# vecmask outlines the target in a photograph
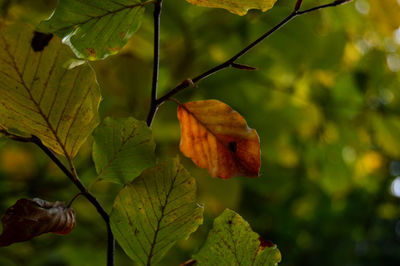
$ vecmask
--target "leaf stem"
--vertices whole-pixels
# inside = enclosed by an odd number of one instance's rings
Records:
[[[153,61],[154,59],[153,68],[153,78],[152,82],[151,101],[150,109],[148,114],[147,121],[147,125],[150,127],[158,108],[157,99],[158,78],[159,74],[159,63],[160,41],[160,23],[162,8],[162,0],[157,0],[153,3],[155,4],[154,11],[154,54]]]
[[[206,78],[226,68],[234,66],[236,61],[266,39],[268,37],[296,17],[301,15],[322,9],[336,6],[347,3],[353,0],[337,0],[328,4],[317,6],[306,10],[300,11],[302,1],[298,0],[295,5],[294,9],[289,15],[276,25],[257,39],[251,43],[228,60],[214,67],[191,79],[192,83],[197,83]],[[156,106],[155,109],[156,109],[171,97],[183,90],[189,87],[193,87],[187,82],[183,82],[155,101]]]
[[[70,201],[67,206],[67,208],[70,208],[73,203],[77,198],[83,194],[84,193],[80,192],[76,194]]]
[[[29,143],[33,143],[41,149],[58,167],[75,185],[80,191],[79,195],[84,195],[89,201],[94,206],[105,222],[107,227],[108,240],[107,261],[107,266],[113,266],[114,262],[115,240],[111,230],[110,223],[110,219],[108,214],[102,206],[94,195],[90,193],[82,182],[81,182],[73,164],[72,159],[68,158],[68,161],[71,167],[70,171],[59,158],[54,154],[52,150],[45,146],[39,138],[35,136],[27,137],[18,136],[10,133],[6,130],[0,128],[0,132],[11,139],[16,141]]]

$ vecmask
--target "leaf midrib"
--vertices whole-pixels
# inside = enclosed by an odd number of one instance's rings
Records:
[[[9,57],[10,57],[12,66],[18,75],[19,76],[21,85],[22,85],[28,94],[30,99],[34,104],[39,114],[43,119],[44,120],[51,131],[57,142],[60,146],[63,151],[65,156],[69,159],[70,159],[70,157],[66,150],[66,148],[62,142],[61,141],[55,130],[46,116],[40,106],[33,97],[33,96],[29,88],[25,82],[23,76],[18,67],[14,57],[11,53],[9,49],[9,45],[4,36],[1,36],[5,45],[5,50]],[[40,53],[40,57],[38,63],[36,67],[34,78],[37,76],[37,72],[40,65],[41,60],[43,53]],[[31,53],[31,50],[28,51]]]
[[[180,172],[182,168],[178,168],[176,173],[171,183],[171,185],[169,190],[167,193],[165,200],[164,205],[161,206],[161,214],[157,224],[153,240],[151,244],[150,252],[149,253],[147,262],[147,266],[151,266],[151,260],[154,254],[153,253],[155,247],[157,242],[157,237],[160,230],[161,224],[162,221],[165,216],[164,215],[165,209],[168,204],[169,197],[175,187],[174,187],[177,177]]]
[[[189,113],[189,115],[193,116],[198,123],[202,126],[221,144],[231,153],[235,163],[244,169],[247,169],[246,165],[243,164],[238,158],[237,154],[230,149],[229,148],[223,141],[219,139],[219,138],[211,129],[207,127],[207,125],[202,122],[196,115],[187,108],[184,104],[180,104],[180,108],[181,107],[186,110],[185,111]],[[243,173],[238,173],[241,174]]]
[[[109,159],[107,163],[98,175],[97,178],[100,179],[104,173],[111,165],[117,158],[118,154],[121,153],[125,145],[135,136],[135,132],[137,128],[134,128],[127,138],[122,141],[120,146],[118,150],[112,154],[114,155]],[[138,143],[133,147],[136,147],[150,141],[150,139],[145,139],[145,140]]]
[[[89,16],[89,18],[81,22],[73,23],[70,25],[59,28],[54,30],[56,32],[63,31],[75,26],[82,25],[87,23],[92,20],[96,19],[99,20],[109,15],[113,15],[118,13],[127,9],[132,9],[137,7],[141,8],[148,4],[149,1],[145,2],[144,2],[132,5],[124,6],[118,9],[114,10],[107,10],[105,13],[98,16]],[[100,7],[95,7],[98,8]]]

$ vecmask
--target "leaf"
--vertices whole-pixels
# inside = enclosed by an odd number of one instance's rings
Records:
[[[47,20],[42,22],[39,26],[40,31],[50,33],[54,33],[63,38],[63,42],[69,45],[78,57],[93,60],[103,59],[110,55],[118,53],[134,33],[139,29],[144,12],[144,7],[146,3],[139,0],[63,0],[58,2],[57,8],[51,17]]]
[[[77,153],[80,147],[98,124],[98,116],[97,112],[101,97],[94,73],[90,66],[83,61],[77,61],[69,48],[63,45],[59,38],[35,32],[24,26],[19,25],[5,26],[0,24],[0,124],[9,129],[15,129],[26,134],[36,135],[47,146],[56,152],[71,158]]]
[[[119,243],[126,253],[139,265],[154,265],[158,263],[169,249],[173,246],[176,241],[187,238],[190,234],[196,230],[203,220],[203,208],[195,203],[196,189],[195,181],[183,167],[177,158],[157,165],[144,171],[141,176],[136,179],[121,190],[115,201],[111,216],[111,227],[114,234]]]
[[[75,228],[75,213],[72,208],[68,208],[61,202],[50,202],[36,198],[34,199],[19,199],[16,203],[8,209],[2,219],[3,231],[0,237],[0,246],[7,246],[14,243],[26,241],[45,233],[51,232],[63,235],[69,234]]]
[[[263,265],[268,266],[277,265],[281,260],[281,255],[277,247],[268,241],[262,239],[257,233],[253,232],[249,224],[239,215],[232,210],[226,209],[220,216],[215,219],[213,227],[208,236],[206,242],[198,254],[192,257],[197,261],[196,265],[219,266],[228,266],[243,265],[250,266],[254,265],[261,266]]]
[[[93,158],[99,178],[108,180],[123,184],[138,176],[143,170],[151,166],[155,163],[155,145],[150,128],[143,121],[139,121],[133,118],[114,119],[110,118],[106,118],[103,122],[94,132]]]
[[[4,125],[3,127],[0,123],[0,138],[6,135],[4,134],[7,133],[7,129]]]
[[[218,0],[186,0],[190,3],[198,6],[207,7],[218,8],[222,8],[226,9],[231,12],[242,16],[246,14],[250,9],[259,9],[265,12],[273,7],[277,0],[222,0],[224,1]]]
[[[226,179],[236,175],[241,175],[251,177],[258,177],[261,163],[260,158],[260,145],[259,138],[255,130],[249,128],[245,120],[242,116],[227,105],[217,100],[206,100],[186,103],[178,106],[178,116],[181,126],[181,136],[180,149],[184,155],[192,159],[195,164],[202,168],[207,168],[211,176]]]

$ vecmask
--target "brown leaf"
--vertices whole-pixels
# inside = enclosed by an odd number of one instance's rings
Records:
[[[207,168],[211,176],[226,179],[239,175],[250,177],[258,177],[261,163],[260,160],[260,144],[257,132],[253,129],[249,128],[244,118],[230,107],[224,103],[217,100],[206,100],[186,103],[178,106],[178,116],[181,126],[181,136],[180,149],[184,155],[192,159],[195,164],[202,168]]]
[[[49,202],[36,198],[34,199],[20,199],[14,205],[7,209],[6,213],[1,220],[3,225],[3,231],[0,237],[0,246],[7,246],[16,242],[21,242],[29,240],[44,233],[51,232],[58,234],[65,235],[71,232],[75,226],[75,214],[73,209],[67,207],[61,202]]]

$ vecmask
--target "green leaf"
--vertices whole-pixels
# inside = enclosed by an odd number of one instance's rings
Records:
[[[126,253],[139,265],[154,265],[158,263],[169,249],[173,246],[176,241],[188,238],[190,234],[196,230],[203,220],[203,208],[195,202],[196,190],[195,181],[183,167],[177,158],[157,165],[144,171],[141,176],[136,179],[121,190],[115,201],[111,216],[111,227],[114,234],[119,243]]]
[[[54,13],[48,20],[44,21],[39,25],[39,29],[44,32],[52,32],[63,38],[63,42],[69,45],[78,57],[93,60],[103,59],[108,56],[119,52],[133,34],[139,29],[144,12],[144,6],[149,3],[138,0],[60,0]]]
[[[197,255],[192,256],[198,263],[198,265],[216,266],[253,265],[264,265],[268,266],[277,265],[281,260],[281,256],[279,251],[275,245],[269,243],[261,238],[257,233],[253,232],[249,224],[239,215],[232,210],[226,209],[214,222],[213,228],[210,232],[205,244]]]
[[[80,147],[98,124],[98,109],[101,97],[93,69],[84,61],[76,60],[70,49],[62,44],[59,38],[35,32],[27,27],[19,25],[4,26],[0,24],[0,124],[9,129],[15,129],[24,133],[34,135],[41,139],[44,144],[56,152],[71,158],[77,153]]]
[[[143,170],[151,166],[155,163],[155,145],[150,128],[143,121],[139,121],[133,118],[114,119],[110,118],[106,118],[103,122],[94,132],[93,159],[95,163],[96,169],[100,179],[107,180],[123,184],[138,176]]]
[[[235,14],[241,15],[245,15],[250,9],[259,9],[265,12],[273,7],[277,0],[244,0],[246,1],[240,0],[223,0],[225,1],[217,0],[186,0],[190,3],[196,5],[205,7],[222,8],[226,9],[231,12]]]

